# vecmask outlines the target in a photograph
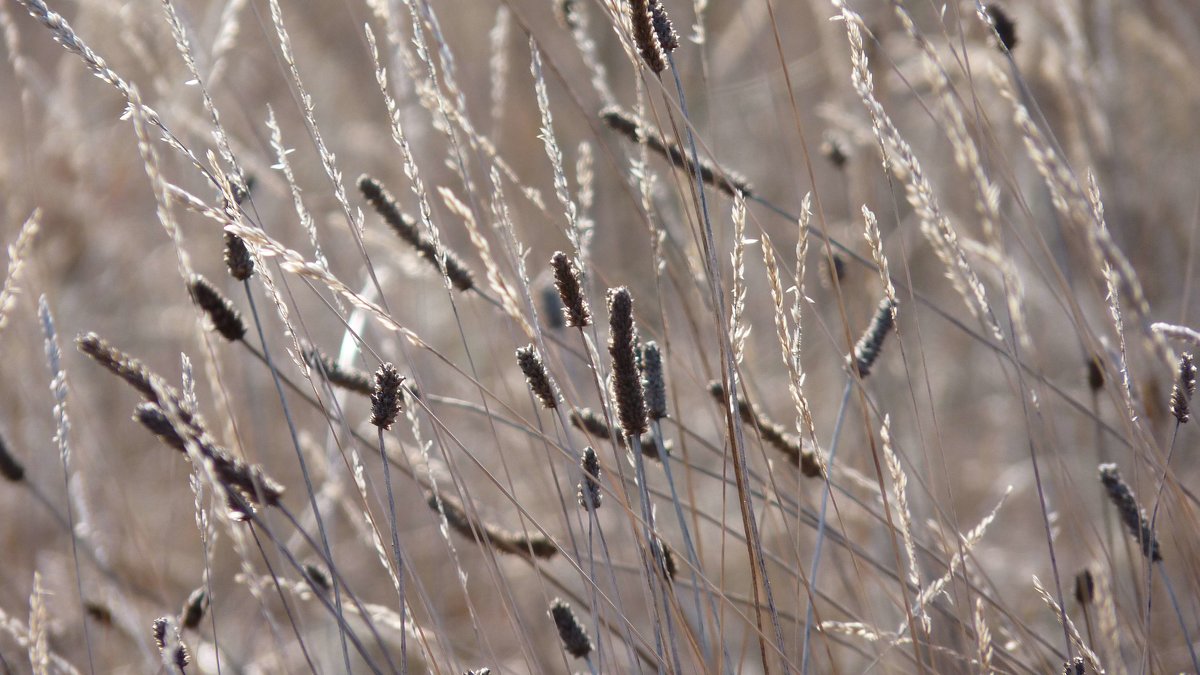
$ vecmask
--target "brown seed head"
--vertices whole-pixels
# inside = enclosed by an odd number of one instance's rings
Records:
[[[597,456],[593,448],[589,446],[584,451],[581,465],[583,477],[577,488],[577,495],[580,506],[588,510],[594,510],[600,507],[602,500],[602,493],[599,482],[601,471]]]
[[[375,374],[375,387],[371,396],[372,406],[372,414],[371,423],[383,430],[390,429],[396,418],[402,403],[402,396],[400,392],[400,386],[405,378],[400,376],[396,368],[390,363],[383,363]]]
[[[650,0],[650,9],[654,31],[660,47],[666,53],[672,52],[679,47],[679,38],[661,0]]]
[[[635,329],[633,315],[633,299],[627,287],[618,287],[608,291],[608,306],[610,317],[609,351],[612,363],[611,389],[616,403],[618,420],[625,433],[631,435],[639,435],[647,431],[646,409],[637,362]]]
[[[644,394],[646,402],[647,412],[651,419],[658,420],[667,417],[667,401],[664,370],[661,352],[656,342],[650,341],[643,345],[640,351]]]
[[[995,30],[1000,43],[1005,51],[1012,51],[1017,44],[1017,39],[1015,23],[1012,19],[999,5],[993,4],[986,5],[985,11]]]
[[[558,251],[551,257],[551,264],[559,297],[564,307],[563,311],[566,319],[566,325],[572,327],[584,327],[590,325],[592,321],[590,310],[582,289],[582,275],[574,260],[562,251]]]
[[[224,259],[229,272],[237,281],[244,281],[250,278],[254,272],[254,261],[243,239],[236,235],[226,231],[224,235],[225,245]]]
[[[895,303],[889,298],[885,297],[881,302],[875,314],[869,327],[855,346],[850,363],[861,378],[866,378],[880,353],[883,342],[887,335],[894,328],[894,315]]]
[[[1188,422],[1190,418],[1189,401],[1195,390],[1197,368],[1190,353],[1183,353],[1180,358],[1177,376],[1170,399],[1171,411],[1181,425]]]
[[[425,238],[418,228],[417,223],[402,213],[395,198],[376,179],[364,174],[358,181],[359,189],[370,204],[399,237],[415,249],[420,256],[449,278],[453,286],[462,291],[471,290],[475,285],[472,273],[456,255],[444,247],[440,249],[435,243]]]
[[[1095,582],[1091,571],[1085,568],[1075,576],[1075,598],[1080,605],[1085,607],[1089,605],[1094,601],[1095,595]]]
[[[1116,464],[1101,464],[1099,468],[1100,479],[1128,531],[1139,541],[1143,555],[1153,562],[1162,561],[1159,545],[1146,516],[1137,503],[1135,494],[1121,476]]]
[[[198,628],[209,606],[209,598],[205,589],[201,587],[196,589],[192,592],[184,605],[181,615],[181,626],[186,629],[194,629]]]
[[[239,313],[235,308],[232,302],[222,294],[218,289],[202,276],[194,274],[189,284],[192,297],[200,308],[205,311],[217,332],[231,342],[239,341],[245,336],[247,329]]]
[[[653,0],[630,0],[629,4],[634,40],[644,62],[655,73],[661,73],[667,68],[667,62],[657,34],[654,19],[650,5]]]
[[[558,404],[556,389],[535,346],[532,343],[516,350],[516,354],[519,366],[531,391],[547,409],[556,409]]]
[[[354,392],[369,396],[374,393],[374,383],[371,375],[365,371],[350,367],[344,367],[314,346],[308,346],[304,351],[305,360],[309,366],[320,373],[330,384]]]
[[[575,658],[585,658],[592,650],[592,643],[568,603],[556,597],[551,606],[550,611],[565,650]]]

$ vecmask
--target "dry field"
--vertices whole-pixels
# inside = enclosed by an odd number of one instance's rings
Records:
[[[1189,409],[1200,346],[1196,259],[1200,212],[1200,5],[1190,0],[1007,0],[998,6],[901,0],[0,0],[0,240],[6,248],[0,314],[0,673],[1172,673],[1200,671],[1200,469]]]

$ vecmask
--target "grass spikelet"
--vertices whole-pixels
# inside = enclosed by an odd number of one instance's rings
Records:
[[[892,484],[892,490],[895,506],[899,516],[898,520],[906,554],[909,563],[908,578],[909,582],[919,589],[921,584],[915,543],[912,532],[912,519],[907,496],[907,477],[893,448],[890,426],[890,417],[885,415],[880,434],[886,462]],[[930,620],[927,614],[919,616],[928,631],[930,626]]]
[[[1116,464],[1109,463],[1100,465],[1099,470],[1100,480],[1126,528],[1140,544],[1142,554],[1154,563],[1162,560],[1159,545],[1148,519],[1140,507],[1132,490],[1122,477]]]
[[[608,307],[610,318],[609,353],[612,360],[612,394],[616,404],[618,420],[625,434],[639,436],[647,431],[646,408],[636,356],[636,332],[633,315],[633,299],[627,287],[618,287],[608,291]]]
[[[214,329],[230,342],[236,342],[244,338],[247,329],[240,314],[229,299],[224,296],[219,290],[206,279],[199,275],[193,275],[189,285],[192,296],[196,303],[208,316],[213,325]]]
[[[25,471],[24,467],[18,459],[12,453],[3,435],[0,435],[0,475],[12,482],[21,482],[25,476]]]
[[[1195,392],[1197,368],[1190,353],[1183,353],[1179,361],[1177,378],[1173,388],[1170,400],[1171,413],[1177,420],[1181,424],[1187,423],[1190,418],[1189,400]]]
[[[46,675],[49,671],[48,623],[49,619],[44,600],[40,573],[35,572],[32,591],[30,597],[30,615],[27,644],[28,651],[32,672],[38,675]]]
[[[309,346],[304,352],[304,359],[309,366],[317,371],[331,384],[337,387],[365,395],[370,396],[374,394],[374,386],[371,375],[365,371],[356,368],[343,366],[314,346]]]
[[[545,365],[537,351],[535,345],[531,344],[516,350],[516,355],[519,366],[525,377],[530,390],[546,409],[555,409],[558,405],[556,388],[546,369]]]
[[[429,240],[420,232],[415,221],[402,213],[396,200],[379,181],[369,175],[363,175],[358,180],[358,187],[368,202],[401,239],[410,245],[424,259],[449,278],[454,287],[462,291],[471,290],[475,285],[473,275],[463,262],[453,253]]]
[[[686,153],[676,144],[668,142],[655,130],[634,116],[618,108],[610,106],[601,111],[600,118],[611,128],[623,135],[632,142],[643,144],[650,150],[664,157],[674,166],[686,171],[694,176],[698,174],[702,181],[732,197],[740,192],[748,199],[754,195],[753,189],[745,178],[725,170],[704,159],[700,160],[698,167]]]
[[[576,658],[585,658],[592,652],[592,644],[584,629],[578,620],[569,604],[557,597],[551,604],[550,612],[565,650]]]
[[[547,559],[554,557],[559,550],[549,538],[539,534],[525,534],[508,530],[492,523],[478,522],[469,516],[461,501],[448,494],[430,492],[427,496],[427,504],[436,512],[443,514],[450,527],[466,538],[474,540],[478,537],[479,542],[500,552],[526,557],[532,556],[536,558]]]
[[[577,498],[581,507],[590,511],[598,509],[602,502],[602,493],[600,486],[601,469],[597,456],[593,448],[589,446],[584,450],[581,462],[581,468],[583,476],[577,487]]]
[[[849,360],[851,365],[859,377],[866,379],[880,354],[883,342],[887,335],[895,327],[896,309],[896,303],[890,298],[885,297],[881,302],[868,328],[856,344]]]
[[[592,323],[592,319],[589,306],[583,292],[582,274],[576,262],[565,253],[557,250],[551,259],[551,267],[553,271],[556,287],[562,304],[567,327],[586,327]]]

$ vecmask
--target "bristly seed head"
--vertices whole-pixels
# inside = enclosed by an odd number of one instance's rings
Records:
[[[19,482],[23,480],[25,476],[25,470],[23,466],[11,452],[3,436],[0,436],[0,475],[12,482]]]
[[[343,367],[336,361],[325,354],[317,347],[309,345],[304,348],[304,358],[309,367],[317,371],[332,385],[354,392],[369,396],[374,393],[374,386],[371,375],[365,371],[350,367]]]
[[[207,314],[215,330],[232,343],[238,341],[245,336],[247,329],[240,314],[229,299],[224,296],[217,288],[201,275],[193,275],[189,285],[192,297],[200,308]]]
[[[603,501],[599,481],[601,473],[597,455],[591,446],[585,448],[581,464],[583,477],[577,488],[577,495],[580,506],[590,511],[598,509]]]
[[[821,154],[838,170],[843,170],[849,161],[850,156],[845,144],[841,138],[831,133],[827,133],[820,147]]]
[[[1015,23],[1009,15],[999,6],[995,4],[990,4],[985,7],[985,11],[993,26],[996,32],[1000,42],[1004,49],[1011,52],[1017,44],[1017,39]]]
[[[1153,562],[1162,561],[1159,545],[1145,514],[1140,508],[1132,490],[1120,475],[1117,465],[1110,463],[1099,465],[1100,479],[1126,527],[1132,535],[1139,541],[1143,555]]]
[[[609,351],[612,362],[611,386],[617,409],[619,423],[627,435],[640,435],[647,430],[646,409],[636,355],[636,340],[633,313],[633,299],[627,287],[618,287],[608,291],[608,306],[610,317]]]
[[[531,391],[547,409],[555,409],[558,405],[556,389],[535,346],[532,343],[516,350],[517,361]]]
[[[1190,411],[1189,402],[1195,390],[1197,369],[1191,353],[1184,353],[1180,356],[1177,378],[1173,388],[1170,400],[1171,411],[1180,425],[1186,423],[1190,420]]]
[[[640,351],[640,361],[647,412],[650,418],[654,420],[659,420],[667,416],[667,401],[664,369],[661,352],[656,342],[650,341],[644,344]]]
[[[405,378],[400,376],[396,368],[390,363],[383,363],[375,374],[375,387],[371,396],[372,404],[372,414],[371,423],[383,430],[390,429],[396,418],[402,403],[402,395],[400,391],[400,386]]]
[[[551,257],[551,265],[560,299],[563,304],[567,327],[586,327],[592,323],[592,319],[589,306],[582,290],[582,274],[574,260],[562,251],[558,251]]]
[[[569,605],[557,597],[551,604],[550,613],[554,621],[565,650],[575,658],[583,658],[589,655],[592,650],[592,643]]]
[[[1081,657],[1075,657],[1070,661],[1065,662],[1063,670],[1064,675],[1086,675],[1086,661]]]
[[[254,261],[243,239],[227,231],[224,235],[225,247],[224,259],[229,272],[237,281],[244,281],[250,278],[254,272]]]
[[[865,379],[870,373],[871,368],[879,356],[883,342],[887,335],[894,328],[894,317],[895,303],[889,298],[885,297],[881,302],[868,329],[856,344],[850,362],[860,377]]]

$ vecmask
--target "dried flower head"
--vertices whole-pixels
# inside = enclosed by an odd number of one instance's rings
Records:
[[[592,323],[590,309],[582,289],[582,274],[574,260],[562,251],[558,251],[551,257],[551,266],[554,274],[555,284],[562,304],[567,327],[585,327]]]
[[[581,464],[583,476],[577,487],[577,495],[580,506],[590,511],[599,508],[602,502],[602,493],[599,482],[601,473],[597,455],[591,446],[585,448]]]
[[[193,275],[189,285],[190,292],[197,305],[207,314],[215,330],[232,343],[238,341],[245,336],[247,329],[240,314],[229,299],[224,296],[217,288],[201,275]]]
[[[463,536],[491,547],[500,552],[529,557],[545,559],[554,557],[559,552],[554,543],[547,537],[534,533],[527,534],[507,530],[492,523],[480,522],[470,516],[460,500],[448,494],[437,494],[430,492],[427,496],[427,503],[432,510],[443,514],[449,526]]]
[[[1120,475],[1117,464],[1101,464],[1099,468],[1100,479],[1128,531],[1139,541],[1143,555],[1154,562],[1162,560],[1159,544],[1150,526],[1150,522],[1138,504],[1134,493]]]
[[[531,391],[547,409],[555,409],[558,405],[556,389],[535,346],[532,343],[516,350],[516,354],[519,366]]]
[[[822,475],[822,468],[814,452],[805,448],[801,439],[787,432],[783,425],[773,421],[759,408],[743,397],[738,397],[737,406],[740,419],[746,425],[756,429],[762,440],[786,455],[792,463],[800,468],[802,475],[809,477],[816,477]],[[726,398],[725,388],[720,381],[714,380],[709,383],[708,388],[710,393],[717,402],[723,404]]]
[[[165,650],[167,633],[170,621],[169,617],[164,616],[155,619],[152,623],[152,636],[156,646],[160,653]]]
[[[1177,376],[1170,399],[1171,411],[1180,424],[1187,423],[1190,418],[1189,402],[1195,390],[1197,368],[1190,353],[1183,353],[1180,357]]]
[[[390,363],[383,363],[375,374],[375,387],[371,396],[372,406],[372,412],[371,423],[383,430],[390,429],[396,418],[401,408],[402,398],[400,387],[405,378],[400,376],[396,368]]]
[[[583,658],[589,655],[592,650],[592,643],[578,620],[569,604],[557,597],[551,604],[550,613],[554,621],[565,650],[575,658]]]
[[[883,342],[887,335],[894,328],[895,304],[890,298],[885,297],[881,302],[875,314],[869,327],[857,343],[851,356],[850,363],[860,377],[866,378],[880,353]]]
[[[1086,661],[1081,657],[1074,657],[1071,661],[1065,662],[1063,670],[1064,675],[1086,675]]]
[[[827,133],[824,138],[820,147],[820,152],[836,169],[841,170],[848,164],[850,157],[849,152],[843,140],[838,136],[831,133]]]
[[[625,433],[631,435],[639,435],[647,431],[646,408],[637,362],[635,329],[633,315],[633,299],[627,287],[618,287],[608,291],[608,306],[610,317],[609,351],[612,362],[611,388],[616,404],[618,420]]]

